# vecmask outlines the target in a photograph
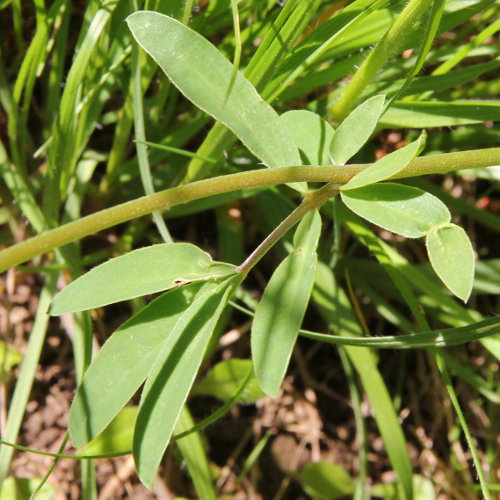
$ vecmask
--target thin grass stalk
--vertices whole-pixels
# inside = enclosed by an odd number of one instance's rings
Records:
[[[11,403],[9,407],[9,413],[5,430],[2,434],[5,440],[15,442],[17,438],[22,422],[31,391],[32,386],[44,342],[49,320],[47,312],[50,303],[55,292],[58,273],[51,272],[47,274],[45,282],[41,292],[37,311],[33,327],[30,335],[26,352],[16,384]],[[14,449],[6,447],[0,447],[0,492],[3,483],[8,473]]]

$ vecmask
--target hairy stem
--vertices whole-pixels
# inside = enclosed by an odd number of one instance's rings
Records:
[[[347,182],[355,175],[370,165],[370,164],[341,166],[303,166],[256,170],[212,178],[179,186],[133,200],[98,212],[46,232],[10,247],[0,252],[0,272],[71,242],[97,232],[155,211],[168,209],[178,205],[220,194],[248,188],[298,182],[327,182],[341,185]],[[468,151],[416,158],[394,178],[400,178],[450,172],[468,168],[492,166],[500,164],[500,147],[480,150]]]

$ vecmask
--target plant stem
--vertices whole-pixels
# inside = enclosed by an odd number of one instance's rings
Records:
[[[105,229],[161,209],[165,210],[178,205],[220,194],[250,188],[304,181],[309,182],[328,182],[336,184],[344,184],[370,164],[341,166],[303,166],[256,170],[207,179],[189,184],[179,186],[146,196],[106,209],[53,229],[10,247],[0,252],[0,272],[71,242]],[[463,169],[500,165],[500,148],[485,149],[444,154],[417,158],[393,178],[401,178],[456,171]]]
[[[275,228],[253,252],[248,257],[238,268],[239,272],[246,276],[248,273],[285,233],[296,224],[310,211],[318,208],[330,198],[338,194],[339,188],[338,184],[329,183],[317,191],[308,195],[298,207]]]

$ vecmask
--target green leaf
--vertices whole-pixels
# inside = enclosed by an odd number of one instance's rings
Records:
[[[281,123],[278,114],[261,97],[253,86],[241,73],[237,73],[231,93],[226,101],[226,93],[231,80],[232,64],[205,38],[176,20],[155,12],[141,11],[133,14],[126,19],[134,37],[144,50],[149,53],[178,89],[197,106],[232,130],[248,148],[252,153],[270,167],[300,165],[300,157],[292,139]]]
[[[251,360],[237,359],[229,359],[217,363],[207,374],[201,382],[197,384],[193,392],[194,394],[207,395],[215,397],[225,401],[229,400],[237,390],[240,385],[247,376],[252,364]],[[240,398],[241,402],[246,404],[253,403],[264,395],[256,378],[253,376],[247,384]]]
[[[342,466],[325,461],[308,464],[300,473],[300,481],[305,491],[312,497],[322,500],[332,500],[354,494],[355,487],[354,481]]]
[[[371,349],[345,346],[345,350],[360,377],[364,390],[373,409],[373,413],[385,445],[391,464],[398,476],[398,482],[405,494],[400,498],[413,499],[411,481],[412,467],[408,454],[407,444],[393,401],[382,376],[377,366],[377,360]],[[332,271],[329,266],[320,261],[318,266],[313,294],[313,299],[320,313],[333,331],[344,336],[362,336],[364,332],[346,294],[338,284]]]
[[[350,158],[356,154],[367,141],[375,129],[383,109],[385,99],[385,95],[378,95],[367,100],[355,109],[341,124],[337,129],[333,138],[330,149],[330,153],[333,160],[336,164],[341,165],[345,164]]]
[[[350,337],[328,334],[324,334],[301,330],[299,334],[312,339],[338,345],[347,345],[361,347],[372,347],[380,349],[404,349],[428,347],[445,347],[462,344],[470,341],[485,338],[500,333],[500,315],[492,318],[465,326],[419,333],[400,334],[395,336],[357,337]]]
[[[0,494],[0,498],[3,500],[29,500],[43,479],[39,478],[7,477],[4,482]],[[57,492],[56,488],[52,485],[46,482],[45,482],[40,490],[36,495],[36,500],[52,500],[55,496]]]
[[[291,135],[294,139],[297,146],[304,165],[326,165],[331,163],[329,152],[331,142],[335,132],[332,126],[324,119],[315,113],[305,110],[293,110],[285,113],[280,116],[280,120],[284,123]]]
[[[12,347],[7,345],[5,342],[0,340],[0,383],[5,382],[14,366],[18,364],[22,361],[23,357],[19,351]]]
[[[374,185],[366,186],[341,193],[342,199],[346,206],[361,217],[385,229],[409,238],[416,238],[424,236],[434,227],[448,224],[450,220],[450,214],[446,206],[437,198],[419,189],[403,185],[390,183],[383,183]]]
[[[138,406],[129,406],[122,409],[101,433],[95,438],[84,446],[78,449],[77,455],[99,455],[130,452],[132,445],[134,431],[138,410]]]
[[[205,500],[217,500],[217,495],[213,483],[213,472],[202,440],[199,432],[193,432],[183,438],[176,440],[176,444],[182,456],[183,461],[186,465],[189,474],[193,482],[198,498]],[[193,428],[195,423],[186,404],[184,406],[175,425],[175,433],[178,434]]]
[[[290,255],[283,260],[272,276],[256,309],[252,329],[251,343],[253,360],[256,374],[262,388],[266,394],[276,397],[287,368],[309,300],[313,285],[317,260],[316,248],[321,230],[321,220],[319,214],[315,211],[304,217],[297,229],[294,238],[294,249]]]
[[[413,500],[435,500],[436,497],[435,488],[432,482],[428,479],[422,476],[417,475],[413,475],[412,480],[414,493]],[[372,497],[382,498],[385,500],[399,500],[400,497],[397,483],[382,483],[380,484],[375,484],[369,489]]]
[[[478,123],[483,123],[489,121],[498,121],[500,106],[500,101],[488,100],[472,100],[468,101],[442,101],[420,102],[405,102],[397,101],[384,115],[379,124],[385,128],[422,128],[455,126]]]
[[[361,187],[376,183],[390,178],[406,167],[423,149],[425,145],[426,134],[424,130],[417,140],[389,154],[362,171],[347,183],[340,188],[344,191]]]
[[[464,230],[460,227],[453,224],[449,224],[444,226],[433,229],[427,235],[426,241],[429,258],[432,266],[439,277],[452,293],[466,302],[468,299],[472,290],[474,275],[474,254],[471,242]]]
[[[483,63],[475,64],[444,74],[422,76],[413,79],[402,95],[417,95],[429,91],[434,93],[451,88],[457,87],[476,80],[485,73],[496,70],[500,67],[500,60],[494,60]],[[387,94],[395,92],[401,87],[405,80],[399,80],[395,81],[389,81],[377,86],[381,88]]]
[[[151,487],[159,464],[169,442],[175,425],[193,383],[212,333],[225,306],[230,293],[240,277],[236,276],[225,280],[220,283],[209,282],[207,292],[195,298],[191,305],[178,319],[171,333],[165,340],[152,366],[142,394],[134,437],[133,451],[138,474],[145,485]]]
[[[212,261],[210,255],[193,245],[185,243],[174,244],[159,244],[136,250],[110,260],[96,267],[70,284],[54,298],[48,313],[52,315],[59,315],[77,311],[95,308],[172,288],[196,280],[203,280],[235,272],[235,267],[229,264]]]
[[[214,285],[211,281],[206,283],[193,283],[187,286],[169,291],[152,302],[122,325],[108,340],[87,369],[72,404],[70,415],[70,434],[75,447],[82,446],[101,433],[121,409],[131,398],[146,378],[164,342],[172,333],[177,322],[187,310],[195,297],[200,297]]]

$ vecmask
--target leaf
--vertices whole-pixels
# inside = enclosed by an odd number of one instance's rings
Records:
[[[300,481],[305,491],[312,497],[322,500],[332,500],[354,494],[355,487],[354,481],[342,466],[325,461],[311,463],[304,467],[300,473]]]
[[[483,63],[475,64],[443,74],[435,75],[428,75],[414,78],[403,93],[403,95],[417,95],[429,91],[434,93],[451,88],[457,87],[476,80],[485,73],[496,70],[500,67],[500,60],[494,60]],[[393,82],[385,82],[378,86],[386,93],[392,93],[396,91],[401,87],[405,80],[397,80]]]
[[[5,382],[8,378],[13,367],[20,363],[22,361],[23,357],[19,351],[12,347],[7,345],[5,342],[0,340],[0,383]]]
[[[421,237],[428,233],[432,228],[449,223],[450,219],[450,214],[446,206],[437,198],[419,189],[403,185],[390,183],[384,183],[366,186],[341,193],[342,199],[346,206],[361,217],[385,229],[409,238],[416,238]]]
[[[413,475],[412,480],[414,493],[413,500],[435,500],[436,497],[435,488],[432,482],[428,479],[419,475]],[[369,489],[372,497],[382,498],[385,500],[399,500],[400,497],[397,483],[381,483],[379,484],[375,484]]]
[[[233,131],[252,153],[270,167],[300,165],[300,157],[292,139],[281,123],[278,114],[261,97],[253,86],[241,73],[237,73],[231,93],[226,101],[226,93],[231,80],[232,64],[205,38],[176,20],[155,12],[141,11],[133,14],[126,19],[134,37],[144,50],[154,59],[176,87],[197,106]]]
[[[319,214],[315,211],[304,217],[297,229],[294,238],[294,250],[282,262],[273,274],[256,309],[251,334],[251,346],[255,372],[262,388],[266,394],[276,397],[287,368],[309,300],[313,285],[317,259],[316,249],[321,229],[321,220]]]
[[[192,244],[182,243],[154,245],[136,250],[110,260],[96,267],[70,284],[55,297],[49,310],[50,315],[59,315],[77,311],[95,308],[172,288],[194,280],[203,280],[235,272],[235,267],[229,264],[212,261],[210,255]]]
[[[462,344],[473,340],[482,339],[500,333],[500,315],[483,321],[473,323],[469,325],[458,327],[419,333],[415,333],[401,334],[393,336],[378,336],[350,337],[306,331],[301,331],[300,334],[306,337],[319,341],[340,345],[347,345],[361,347],[371,347],[381,349],[404,349],[428,347],[445,347]]]
[[[471,293],[474,277],[474,254],[471,242],[464,230],[460,227],[453,224],[450,224],[434,229],[428,233],[426,241],[427,249],[431,264],[437,274],[450,291],[466,303]]]
[[[335,164],[342,165],[346,163],[350,158],[356,154],[367,141],[375,129],[383,109],[385,99],[385,95],[378,95],[367,100],[355,109],[341,124],[337,129],[333,138],[330,149],[331,156]]]
[[[84,446],[78,449],[77,455],[99,455],[130,452],[132,445],[134,431],[138,410],[138,406],[129,406],[122,408],[119,412],[102,432],[95,438]]]
[[[176,440],[176,444],[182,456],[183,461],[193,482],[198,498],[205,500],[217,500],[217,495],[213,483],[213,476],[211,466],[207,456],[206,449],[202,440],[199,432],[193,432],[183,438]],[[175,427],[175,434],[181,433],[193,428],[195,423],[186,404],[184,405]]]
[[[7,477],[2,485],[1,494],[1,500],[29,500],[42,481],[45,481],[41,478],[8,477]],[[55,497],[57,490],[54,486],[46,482],[45,482],[36,495],[36,500],[51,500]]]
[[[344,348],[361,380],[365,392],[370,404],[392,466],[398,477],[398,482],[404,493],[401,497],[409,500],[413,497],[411,477],[412,473],[412,467],[408,454],[407,443],[390,394],[383,378],[377,366],[377,361],[371,349],[346,346]],[[313,299],[320,313],[332,330],[343,336],[362,336],[364,332],[360,324],[347,296],[338,284],[330,267],[320,261],[318,265],[313,295]]]
[[[293,110],[285,113],[280,116],[281,123],[284,123],[293,138],[301,156],[303,165],[327,165],[331,163],[329,154],[329,150],[332,139],[335,132],[332,126],[325,120],[315,113],[305,110]]]
[[[220,399],[226,401],[231,398],[247,375],[252,366],[251,360],[237,359],[233,359],[235,358],[219,362],[211,369],[200,383],[196,385],[193,393],[212,396]],[[264,396],[256,378],[253,376],[247,384],[240,398],[241,402],[247,404],[252,403]]]
[[[69,429],[74,446],[79,447],[84,445],[101,433],[121,409],[131,398],[146,378],[166,338],[171,335],[178,320],[186,311],[195,297],[200,297],[214,285],[211,281],[206,283],[193,283],[187,286],[169,291],[153,301],[118,328],[108,340],[89,366],[78,389],[71,408]]]
[[[133,452],[139,477],[144,484],[151,487],[159,464],[169,442],[175,425],[193,383],[212,333],[223,310],[233,287],[241,277],[237,276],[225,280],[217,284],[210,281],[208,291],[201,296],[197,296],[184,314],[180,315],[171,333],[165,340],[152,366],[142,394],[134,437]]]
[[[500,101],[490,100],[472,100],[468,101],[442,101],[420,102],[405,102],[397,101],[384,115],[379,124],[384,128],[424,128],[454,126],[478,123],[483,123],[489,121],[498,121],[500,106]]]
[[[423,149],[425,145],[426,134],[424,130],[417,140],[389,154],[362,171],[339,189],[343,191],[357,188],[376,183],[390,178],[406,167]]]

